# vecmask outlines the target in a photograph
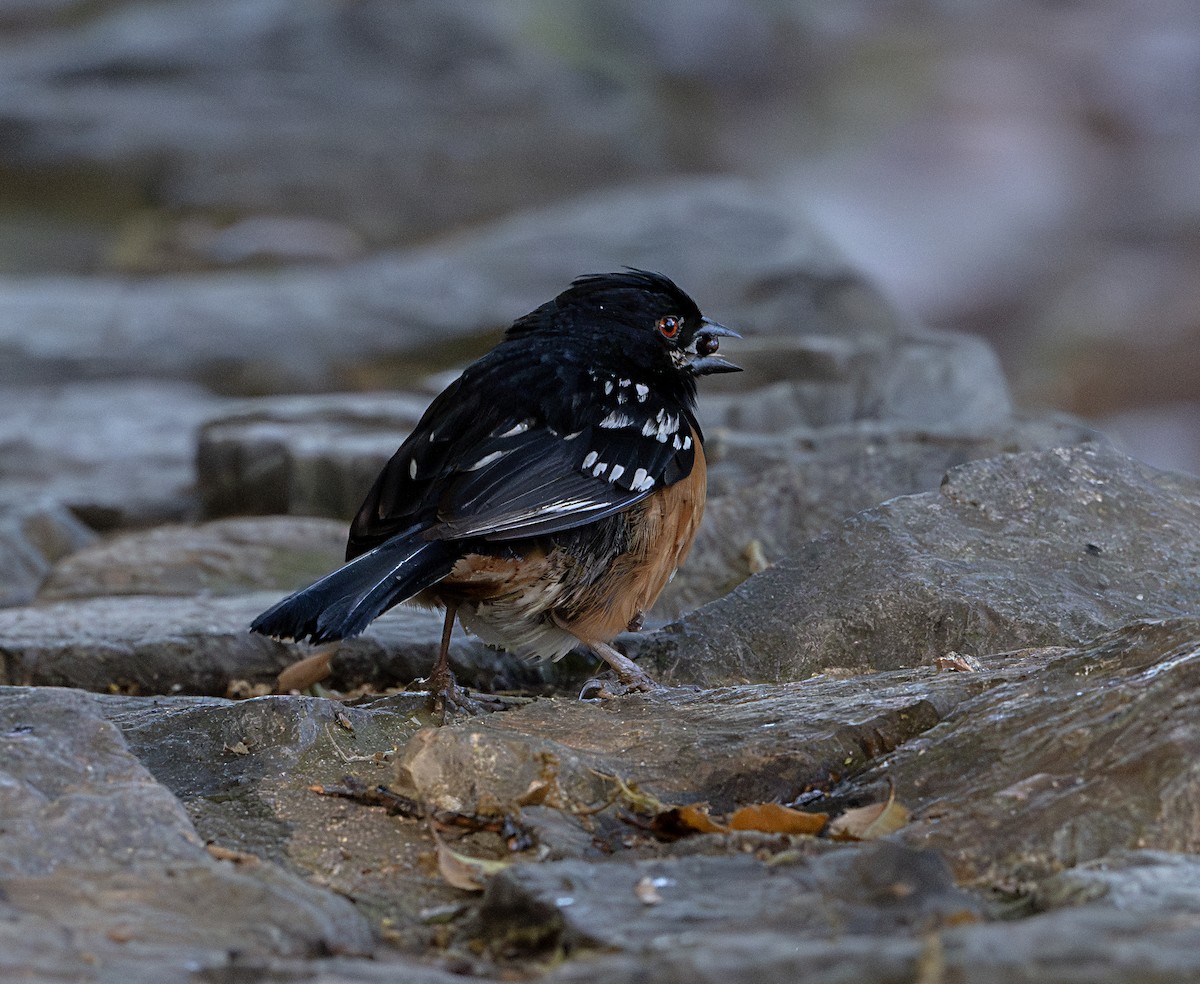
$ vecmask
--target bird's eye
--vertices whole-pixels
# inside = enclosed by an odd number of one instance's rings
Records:
[[[659,319],[657,323],[657,328],[663,336],[669,339],[675,338],[678,334],[680,326],[680,320],[673,316],[666,316]]]

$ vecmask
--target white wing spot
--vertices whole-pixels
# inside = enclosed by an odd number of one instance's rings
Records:
[[[516,436],[529,430],[532,422],[528,420],[522,420],[508,430],[495,436],[499,438],[506,438]]]
[[[646,491],[654,485],[654,479],[647,472],[644,468],[638,468],[635,472],[630,487],[633,491]]]
[[[673,447],[677,450],[681,449],[682,445],[681,441],[677,433],[672,439],[672,443]]]
[[[683,444],[682,446],[684,450],[690,449],[692,445],[692,440],[690,436],[685,436],[683,440]]]
[[[627,379],[619,379],[619,386],[623,388],[628,388],[631,384],[631,380]]]
[[[584,459],[582,465],[583,469],[589,469],[595,464],[598,459],[598,452],[594,451],[590,451]]]
[[[632,419],[620,411],[613,411],[599,422],[599,427],[607,429],[617,429],[626,427],[633,423]]]
[[[643,384],[636,384],[635,388],[637,395],[638,402],[645,402],[649,394],[649,387]]]
[[[666,443],[671,435],[677,432],[679,418],[669,413],[664,409],[660,409],[654,419],[648,419],[641,429],[642,435],[647,437],[654,436],[660,443]],[[678,441],[674,446],[679,447]]]
[[[606,379],[604,386],[604,391],[606,395],[611,394],[613,389],[613,383],[612,379]]]
[[[612,467],[612,468],[607,479],[611,482],[615,482],[624,473],[625,469],[623,465],[617,464]]]
[[[411,479],[415,480],[417,476],[417,462],[415,458],[411,458],[408,471]]]
[[[594,477],[600,477],[608,467],[608,463],[602,462],[596,464],[592,472]]]
[[[465,471],[473,471],[484,467],[503,457],[508,451],[494,451],[486,455],[472,465],[465,469]]]

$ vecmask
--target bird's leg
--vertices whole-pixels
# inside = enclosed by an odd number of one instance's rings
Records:
[[[435,701],[450,705],[457,703],[457,684],[449,663],[449,648],[458,607],[457,603],[446,601],[445,606],[445,619],[438,656],[428,678],[428,686],[431,698]]]
[[[591,641],[586,645],[610,666],[622,686],[614,693],[610,693],[611,696],[634,692],[651,692],[663,688],[631,660],[606,643],[598,641]],[[600,695],[605,695],[605,688],[602,687]]]

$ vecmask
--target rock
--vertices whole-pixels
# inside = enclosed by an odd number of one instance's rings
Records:
[[[732,688],[718,692],[675,689],[651,696],[599,703],[568,699],[540,700],[518,710],[466,722],[458,727],[424,730],[411,739],[397,763],[397,788],[445,810],[472,812],[489,802],[516,803],[546,777],[547,761],[554,761],[555,782],[567,801],[582,804],[604,802],[612,792],[611,776],[619,776],[669,804],[707,803],[720,812],[744,803],[794,800],[804,789],[825,784],[935,725],[980,680],[969,675],[945,676],[932,687],[927,679],[897,674],[864,691],[862,681],[825,684],[816,699],[796,689]],[[636,746],[636,762],[630,760],[630,746]]]
[[[428,398],[399,394],[347,394],[328,396],[266,398],[245,403],[233,413],[208,422],[200,432],[197,456],[197,481],[206,516],[277,513],[333,516],[347,521],[353,517],[381,469],[426,408]]]
[[[23,502],[33,498],[60,502],[96,530],[186,518],[194,512],[194,463],[196,432],[203,421],[217,414],[228,403],[192,385],[144,381],[78,383],[64,386],[0,386],[0,501]]]
[[[779,333],[728,342],[729,355],[746,373],[717,379],[715,388],[735,391],[713,398],[706,379],[701,397],[707,426],[754,433],[775,433],[803,427],[818,428],[868,421],[882,421],[914,427],[978,429],[1010,420],[1012,407],[1004,377],[994,353],[984,341],[964,335],[928,332],[915,328],[868,321],[842,324],[839,332],[821,335],[795,332],[795,313],[779,312],[779,320],[760,325],[761,312],[749,311],[745,320],[730,323]],[[745,397],[745,390],[754,390],[753,398]]]
[[[549,980],[846,980],[914,980],[933,971],[971,981],[1060,980],[1063,965],[1101,982],[1190,979],[1198,967],[1197,915],[1193,727],[1200,618],[1133,624],[1075,649],[1040,649],[993,657],[982,672],[949,672],[928,667],[705,691],[675,689],[603,703],[542,699],[515,710],[429,729],[423,694],[398,694],[355,706],[318,698],[281,696],[237,702],[192,696],[145,698],[0,688],[0,740],[15,745],[5,760],[39,795],[11,790],[0,880],[0,968],[47,976],[76,969],[84,945],[115,967],[139,966],[146,981],[177,979],[151,970],[180,952],[215,975],[232,961],[213,941],[241,943],[240,971],[287,980],[446,980],[434,969],[405,974],[407,955],[435,955],[443,966],[490,980],[556,959]],[[883,842],[861,844],[748,832],[704,834],[664,843],[645,828],[646,803],[704,800],[718,817],[743,802],[797,801],[832,813],[886,796],[889,785],[913,818]],[[425,808],[460,810],[515,814],[509,835],[534,837],[539,851],[490,877],[482,897],[458,892],[433,872],[428,823],[313,790],[361,796],[377,789],[398,747],[397,776]],[[314,939],[352,950],[370,937],[342,922],[345,895],[391,946],[361,949],[374,959],[319,957]],[[486,832],[451,841],[462,856],[484,857]],[[218,863],[203,853],[197,835],[240,864]],[[191,906],[221,910],[192,920]]]
[[[979,657],[1027,646],[1070,645],[1138,618],[1163,618],[1193,611],[1200,592],[1200,484],[1195,478],[1154,470],[1109,449],[1082,447],[1000,456],[952,469],[938,492],[897,498],[862,513],[683,620],[635,644],[665,678],[713,684],[726,681],[801,679],[832,666],[854,670],[920,665],[953,650]]]
[[[269,863],[237,866],[214,859],[206,850],[178,800],[156,781],[129,751],[118,730],[97,714],[89,696],[60,690],[4,691],[0,691],[0,737],[8,747],[3,757],[4,822],[0,893],[6,915],[15,916],[24,941],[14,949],[4,946],[3,966],[24,976],[55,964],[73,966],[72,976],[91,973],[98,963],[111,972],[151,963],[159,968],[159,980],[183,980],[179,973],[164,967],[223,966],[232,948],[256,958],[314,956],[330,952],[366,954],[374,947],[369,928],[348,902]],[[145,969],[125,979],[144,980]],[[32,954],[28,939],[40,944]]]
[[[361,257],[366,245],[354,231],[330,220],[281,216],[255,216],[218,227],[198,219],[181,225],[179,246],[209,264],[227,266],[255,263],[308,262],[332,262],[345,263]]]
[[[42,602],[115,595],[228,595],[267,589],[290,591],[304,586],[338,566],[344,559],[346,527],[343,522],[295,517],[260,517],[252,519],[229,519],[194,526],[170,525],[116,536],[71,554],[55,565],[38,594]]]
[[[1140,883],[1162,879],[1150,893],[1114,891],[1112,897],[1019,919],[983,923],[964,917],[958,925],[940,926],[922,936],[902,932],[861,934],[847,929],[820,939],[804,936],[791,927],[775,931],[750,928],[731,931],[710,924],[702,935],[679,930],[664,934],[643,951],[601,955],[566,961],[543,979],[554,984],[600,980],[621,984],[650,980],[676,984],[735,980],[758,984],[795,980],[829,984],[850,980],[879,984],[901,980],[942,979],[997,984],[1014,981],[1043,982],[1087,981],[1102,984],[1184,981],[1196,976],[1200,931],[1195,926],[1196,903],[1182,900],[1188,877],[1195,877],[1196,859],[1145,852],[1113,860],[1110,883],[1132,876]],[[771,913],[774,920],[783,921],[783,913]]]
[[[92,543],[96,538],[94,533],[85,526],[69,511],[57,503],[33,501],[27,504],[0,504],[0,607],[23,604],[32,600],[55,561]]]
[[[981,902],[956,888],[944,863],[934,852],[921,852],[883,843],[827,853],[769,867],[753,856],[697,857],[601,864],[573,861],[516,866],[498,874],[489,884],[477,917],[483,939],[509,951],[518,950],[576,952],[590,950],[650,953],[668,948],[668,939],[680,945],[687,935],[701,940],[710,933],[777,933],[794,939],[826,939],[839,934],[884,936],[903,930],[923,929],[981,918]],[[645,878],[655,885],[659,902],[647,905],[633,889]]]
[[[715,462],[710,470],[709,504],[689,558],[655,605],[653,619],[666,621],[723,596],[752,574],[786,561],[810,540],[832,531],[853,515],[892,498],[936,489],[947,470],[971,461],[1009,453],[1088,443],[1097,437],[1089,429],[1069,421],[1023,420],[975,430],[951,426],[943,430],[910,430],[900,424],[800,430],[765,438],[743,433],[719,433],[711,443]]]
[[[0,610],[0,681],[6,684],[77,687],[93,691],[156,694],[177,693],[223,695],[246,684],[273,686],[279,671],[316,651],[313,647],[280,642],[248,632],[251,619],[281,597],[278,591],[223,597],[112,596]],[[441,614],[402,608],[383,616],[365,635],[336,644],[329,684],[347,690],[369,682],[377,687],[404,685],[429,673],[441,641]],[[543,668],[499,653],[458,632],[451,646],[451,663],[462,684],[488,691],[540,686]]]
[[[237,701],[203,698],[162,698],[155,700],[93,696],[96,712],[115,724],[151,774],[185,805],[200,835],[225,851],[272,860],[353,901],[391,944],[411,953],[429,949],[431,931],[422,910],[461,902],[459,893],[421,863],[419,853],[430,846],[425,822],[399,819],[341,796],[317,794],[315,787],[349,791],[346,775],[356,776],[369,790],[388,778],[393,750],[431,720],[426,694],[396,694],[359,707],[319,698],[286,696]],[[357,980],[363,968],[350,966],[346,978]],[[396,952],[375,954],[379,961],[395,961]]]
[[[223,393],[249,395],[336,388],[377,389],[412,385],[414,364],[423,372],[468,361],[517,318],[562,291],[575,276],[632,266],[660,269],[696,296],[706,312],[725,323],[762,333],[840,335],[864,331],[886,337],[915,330],[802,219],[780,215],[777,200],[745,183],[719,179],[695,179],[591,194],[559,205],[522,212],[458,236],[407,251],[381,253],[346,267],[159,277],[142,282],[104,276],[0,278],[0,347],[6,352],[0,383],[140,376],[194,380]]]
[[[154,189],[153,205],[176,211],[199,209],[221,214],[286,213],[347,220],[376,241],[414,238],[530,203],[553,200],[591,186],[663,170],[664,141],[656,138],[651,112],[623,86],[598,85],[590,72],[558,58],[521,36],[523,19],[500,16],[467,3],[406,5],[402,11],[385,2],[328,8],[318,4],[280,7],[265,0],[231,6],[211,0],[182,8],[160,3],[98,10],[93,18],[70,22],[50,14],[4,40],[0,111],[9,139],[9,160],[24,168],[98,170]],[[428,195],[429,176],[436,173],[440,192]]]
[[[229,598],[112,597],[0,610],[0,659],[5,684],[79,687],[91,690],[142,693],[225,693],[233,680],[270,681],[295,658],[284,644],[248,633],[249,621],[272,595]]]
[[[1200,693],[1200,618],[1133,623],[1074,650],[1047,653],[1047,665],[1030,681],[1008,681],[962,702],[942,725],[879,762],[856,782],[868,788],[887,777],[916,815],[901,837],[909,845],[937,848],[948,858],[959,878],[1011,888],[1128,848],[1200,853],[1200,812],[1194,796],[1200,747],[1197,706]],[[953,835],[948,836],[947,816],[953,816]]]

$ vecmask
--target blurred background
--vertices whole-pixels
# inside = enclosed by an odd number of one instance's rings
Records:
[[[46,419],[30,387],[90,384],[184,380],[196,390],[141,387],[137,415],[171,434],[197,391],[233,396],[387,387],[470,357],[516,316],[606,252],[575,251],[572,228],[599,222],[589,200],[624,229],[626,263],[656,256],[717,317],[705,291],[722,296],[719,273],[687,257],[721,235],[734,263],[746,250],[706,212],[663,233],[636,198],[588,199],[623,189],[661,188],[667,197],[700,178],[729,180],[770,205],[763,221],[813,229],[906,315],[927,326],[982,335],[997,351],[1018,407],[1080,414],[1148,463],[1200,473],[1200,6],[1193,0],[1001,0],[978,2],[762,0],[436,0],[0,0],[0,410],[0,464],[35,475],[22,434]],[[104,405],[82,399],[57,420],[92,420]],[[345,360],[345,345],[370,357]]]

